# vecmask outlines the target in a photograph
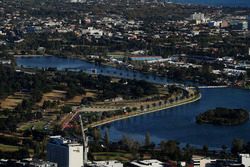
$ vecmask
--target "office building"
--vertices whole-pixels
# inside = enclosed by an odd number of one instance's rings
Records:
[[[54,162],[58,164],[58,167],[82,167],[83,165],[83,145],[80,144],[74,141],[65,139],[60,136],[51,136],[49,141],[47,145],[47,160],[51,162]]]

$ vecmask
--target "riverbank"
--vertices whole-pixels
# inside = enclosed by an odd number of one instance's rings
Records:
[[[208,89],[221,88],[227,88],[230,86],[226,85],[222,85],[218,86],[198,86],[199,89]]]
[[[51,57],[54,55],[49,55],[46,54],[42,55],[14,55],[14,58],[23,58],[21,57],[28,58],[41,57]]]
[[[159,84],[178,83],[186,85],[196,85],[203,89],[204,88],[214,88],[231,87],[235,85],[226,85],[222,84],[218,86],[219,85],[208,85],[199,83],[199,81],[185,80],[187,81],[181,80],[175,80],[172,76],[170,79],[168,75],[164,76],[153,72],[147,72],[126,66],[126,64],[120,65],[109,61],[100,63],[96,62],[93,60],[78,56],[64,57],[49,55],[15,55],[16,59],[15,60],[16,67],[21,70],[44,69],[49,69],[63,71],[75,71],[84,72],[89,74],[102,75],[120,78],[132,79],[139,80],[144,80],[152,83]]]
[[[243,108],[250,111],[250,105],[249,101],[250,95],[250,91],[230,87],[229,88],[207,89],[201,89],[202,98],[197,102],[166,110],[164,110],[154,114],[150,114],[138,117],[131,118],[127,120],[119,121],[103,126],[109,128],[110,140],[113,141],[118,141],[125,135],[139,142],[144,142],[145,134],[148,132],[151,136],[151,141],[158,144],[162,141],[169,140],[175,140],[184,145],[188,144],[199,147],[206,145],[211,148],[221,148],[221,145],[226,145],[230,147],[232,142],[236,137],[248,142],[250,139],[250,134],[246,133],[250,127],[250,121],[244,124],[232,127],[218,126],[210,125],[206,124],[202,125],[196,124],[195,119],[197,115],[212,108],[220,107],[233,108]],[[105,132],[105,128],[101,128],[103,135]],[[225,134],[231,134],[226,137],[225,139]]]
[[[143,111],[139,111],[128,113],[123,115],[115,116],[111,118],[109,118],[96,122],[93,123],[86,126],[86,128],[92,128],[100,126],[117,121],[134,117],[138,116],[155,112],[167,109],[172,108],[183,105],[195,102],[201,99],[202,97],[201,93],[200,93],[196,96],[192,97],[188,99],[181,100],[175,103],[171,104],[170,104],[163,106],[152,108],[148,110]]]
[[[215,1],[207,0],[167,0],[167,2],[180,5],[197,6],[203,7],[224,8],[250,8],[250,3],[248,1],[240,0],[236,1],[232,0],[213,0]]]

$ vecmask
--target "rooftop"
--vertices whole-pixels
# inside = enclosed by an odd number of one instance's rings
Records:
[[[62,145],[79,146],[82,145],[77,142],[77,141],[69,139],[63,138],[63,137],[59,135],[57,136],[50,136],[49,143],[51,144]]]
[[[133,165],[139,167],[163,167],[164,166],[163,162],[162,162],[158,160],[152,159],[153,160],[148,160],[138,161],[134,161],[130,163]]]

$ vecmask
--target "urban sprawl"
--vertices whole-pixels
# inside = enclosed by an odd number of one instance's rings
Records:
[[[250,142],[234,139],[231,146],[223,145],[219,148],[212,148],[206,145],[197,147],[189,144],[184,145],[174,140],[163,141],[159,144],[152,142],[150,134],[145,132],[145,141],[137,141],[125,135],[118,141],[111,141],[109,129],[103,125],[108,123],[195,102],[203,98],[199,88],[230,87],[245,89],[250,89],[250,8],[238,8],[179,4],[161,0],[0,0],[0,151],[0,166],[7,167],[75,167],[91,166],[104,167],[161,167],[165,166],[174,167],[213,167],[250,167]],[[66,61],[79,60],[89,63],[95,64],[95,68],[77,70],[73,68],[62,69],[50,67],[35,68],[18,64],[17,59],[23,59],[50,58],[51,57],[61,58]],[[102,75],[101,67],[115,68],[125,72]],[[137,72],[145,75],[145,80],[136,79]],[[134,74],[133,78],[124,77],[127,70]],[[163,78],[167,78],[170,82],[163,83]],[[154,76],[151,82],[147,82],[150,76]]]

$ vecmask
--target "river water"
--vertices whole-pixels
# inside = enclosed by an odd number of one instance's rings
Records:
[[[115,141],[119,140],[124,134],[143,143],[146,132],[151,133],[151,140],[156,143],[159,143],[164,140],[176,140],[184,144],[189,144],[199,146],[208,145],[209,147],[220,148],[224,144],[230,146],[233,139],[238,138],[242,139],[245,141],[250,141],[250,121],[244,124],[236,126],[226,126],[204,125],[195,124],[195,118],[198,114],[217,107],[238,108],[243,108],[250,111],[250,91],[246,90],[230,88],[221,88],[217,89],[201,89],[202,96],[201,100],[193,103],[149,114],[111,123],[102,127],[103,128],[108,127],[111,135],[112,133],[111,139]]]
[[[35,57],[17,57],[16,60],[17,66],[21,66],[27,68],[40,68],[38,69],[46,68],[44,69],[51,68],[55,68],[58,70],[82,71],[88,73],[94,73],[101,74],[106,76],[110,76],[123,78],[140,80],[144,80],[153,83],[159,83],[163,84],[172,82],[165,77],[161,77],[153,75],[141,73],[137,71],[129,70],[125,69],[119,69],[102,65],[98,65],[83,60],[71,58],[62,58],[54,56],[37,56]]]
[[[172,139],[184,144],[190,144],[198,146],[208,145],[210,147],[215,147],[217,148],[224,144],[230,146],[233,139],[238,138],[244,139],[246,141],[250,141],[250,121],[242,125],[229,127],[227,126],[199,125],[195,123],[195,118],[198,114],[217,107],[238,108],[243,108],[250,111],[250,91],[248,90],[229,88],[221,88],[217,89],[201,89],[202,99],[196,102],[189,104],[148,114],[111,123],[101,127],[104,129],[109,128],[111,140],[116,141],[120,139],[124,134],[143,143],[146,132],[150,133],[153,142],[158,143],[163,140],[168,140]],[[17,66],[21,66],[33,68],[46,68],[51,67],[56,68],[59,70],[69,69],[74,70],[82,70],[91,73],[92,69],[96,69],[99,74],[117,76],[124,78],[129,78],[142,79],[151,82],[165,83],[169,81],[166,78],[156,77],[152,75],[147,75],[137,72],[120,69],[116,69],[111,67],[99,66],[77,59],[67,59],[54,57],[53,57],[16,58]]]

